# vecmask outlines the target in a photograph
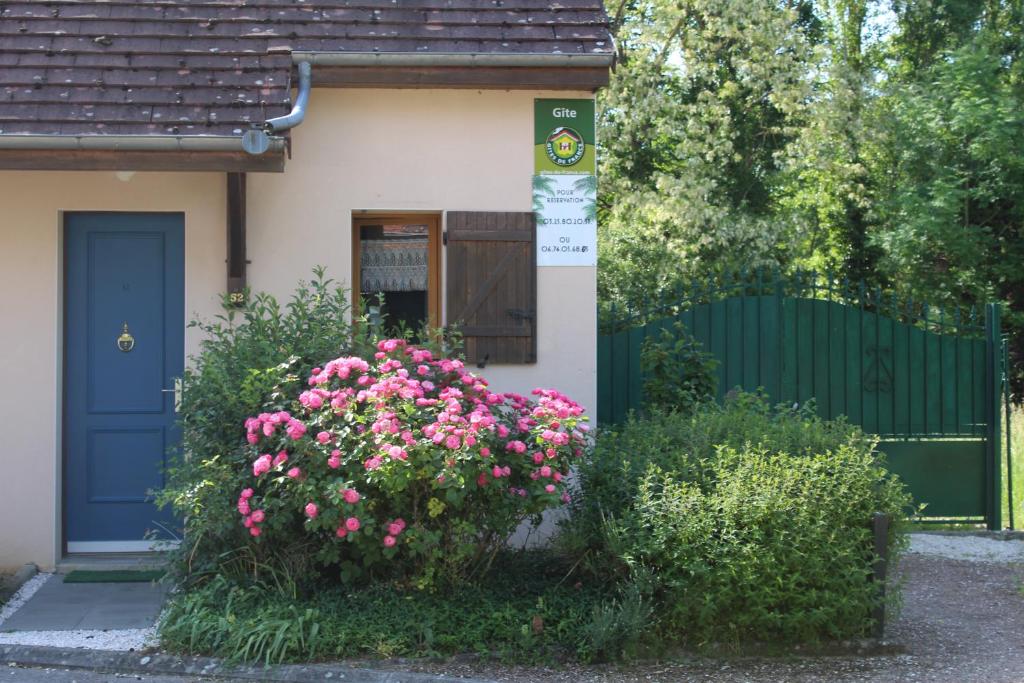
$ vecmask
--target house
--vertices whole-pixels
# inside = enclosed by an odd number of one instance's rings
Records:
[[[187,320],[215,315],[224,292],[239,296],[247,285],[286,298],[316,264],[338,281],[370,283],[397,315],[463,326],[469,357],[499,389],[523,391],[553,385],[593,408],[595,401],[595,250],[561,227],[572,219],[534,220],[531,179],[547,157],[538,151],[559,121],[583,139],[582,173],[593,173],[593,92],[607,82],[614,51],[600,0],[13,0],[0,6],[0,311],[0,413],[6,417],[0,483],[0,568],[31,562],[50,568],[67,553],[145,551],[156,514],[146,492],[162,484],[161,468],[175,420],[175,383],[202,336]]]

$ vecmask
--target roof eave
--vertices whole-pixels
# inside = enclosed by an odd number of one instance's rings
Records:
[[[293,51],[292,55],[293,63],[310,62],[313,66],[390,67],[432,67],[537,68],[610,68],[615,62],[614,52],[585,54],[579,53],[508,53],[504,54],[488,53],[418,53]]]
[[[93,170],[279,172],[284,170],[286,143],[285,138],[271,138],[270,150],[256,157],[243,151],[241,136],[92,135],[0,134],[0,170]]]
[[[421,88],[522,89],[578,91],[594,91],[607,85],[614,55],[610,53],[588,54],[574,54],[410,53],[322,52],[299,51],[292,53],[293,62],[313,64],[313,85],[321,87]]]

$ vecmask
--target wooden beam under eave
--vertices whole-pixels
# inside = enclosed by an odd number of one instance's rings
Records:
[[[605,67],[576,67],[554,68],[519,67],[383,67],[378,66],[362,67],[318,65],[313,72],[313,85],[322,87],[449,88],[496,89],[595,90],[607,85],[609,81],[609,69]]]
[[[227,173],[226,177],[227,183],[226,201],[227,273],[227,290],[230,303],[237,305],[244,303],[244,294],[247,282],[246,215],[246,173]]]
[[[283,152],[255,156],[242,152],[127,151],[99,150],[0,149],[0,170],[12,170],[95,171],[99,170],[128,171],[207,172],[211,171],[230,172],[284,172],[285,156]]]

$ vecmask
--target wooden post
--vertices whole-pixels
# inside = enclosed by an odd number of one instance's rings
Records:
[[[873,548],[875,558],[871,577],[872,581],[876,586],[878,601],[873,610],[872,617],[873,622],[872,637],[881,640],[884,636],[886,609],[886,595],[888,535],[890,520],[888,515],[881,513],[875,513],[872,518]]]
[[[227,291],[230,304],[239,305],[245,304],[246,274],[247,257],[246,252],[246,173],[227,173],[226,223],[227,243]]]

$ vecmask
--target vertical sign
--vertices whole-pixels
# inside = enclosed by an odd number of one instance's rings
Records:
[[[596,189],[595,108],[593,99],[535,99],[535,112],[533,209],[537,216],[537,266],[596,266]]]

